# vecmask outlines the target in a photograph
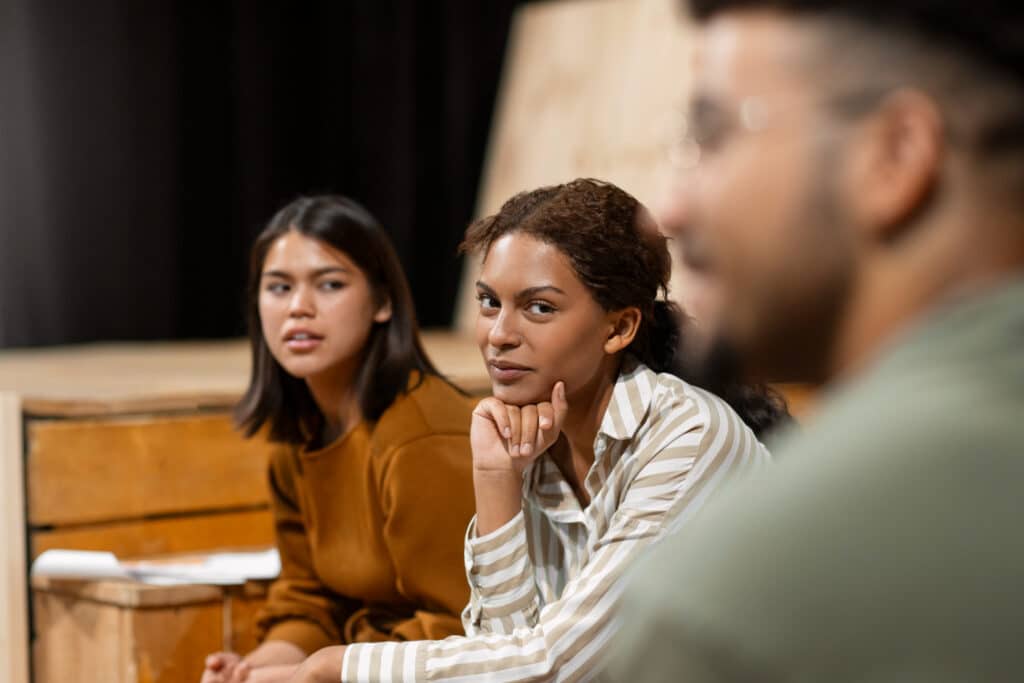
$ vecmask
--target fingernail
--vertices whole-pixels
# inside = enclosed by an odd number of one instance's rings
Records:
[[[545,418],[539,421],[539,423],[542,428],[546,428],[551,426],[551,421]]]
[[[511,448],[511,453],[514,457],[519,455],[520,446],[518,444],[514,444]]]
[[[510,438],[511,434],[511,431],[509,427],[505,427],[503,430],[503,436],[506,438]]]
[[[525,456],[529,455],[532,450],[531,445],[527,443],[522,445],[520,449],[521,455]]]

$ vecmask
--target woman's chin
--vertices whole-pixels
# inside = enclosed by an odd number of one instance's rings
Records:
[[[546,391],[526,383],[518,384],[504,384],[492,383],[492,395],[504,403],[518,406],[535,404],[551,400],[551,386]]]

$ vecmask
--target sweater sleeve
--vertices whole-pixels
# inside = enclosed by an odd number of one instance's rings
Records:
[[[270,589],[267,602],[258,615],[257,625],[261,640],[283,640],[294,644],[307,653],[340,642],[341,638],[338,624],[343,623],[345,616],[356,608],[351,602],[327,589],[319,579],[313,565],[312,552],[300,504],[301,473],[297,454],[291,449],[281,449],[274,454],[270,464],[269,481],[275,525],[275,537],[281,560],[281,573]]]
[[[463,565],[463,543],[464,531],[473,513],[472,475],[469,445],[465,434],[432,434],[415,439],[396,448],[383,458],[381,480],[384,542],[394,566],[398,593],[420,607],[412,618],[394,628],[395,634],[407,640],[436,639],[463,632],[458,615],[469,600]]]

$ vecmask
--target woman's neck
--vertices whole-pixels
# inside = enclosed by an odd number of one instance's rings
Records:
[[[595,460],[594,441],[612,396],[620,365],[620,358],[611,357],[587,385],[568,395],[569,410],[562,425],[566,448],[555,454],[556,462],[584,506],[590,501],[583,485],[585,478]]]
[[[306,383],[314,400],[324,417],[325,425],[322,444],[327,445],[345,434],[362,421],[363,417],[355,386],[356,364],[345,364],[306,379]]]

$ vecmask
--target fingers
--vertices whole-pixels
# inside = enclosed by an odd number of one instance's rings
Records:
[[[518,457],[520,454],[520,449],[522,430],[522,422],[521,407],[510,405],[505,405],[506,413],[509,419],[510,431],[508,438],[508,448],[509,454],[513,457]]]
[[[559,380],[552,389],[552,398],[551,403],[553,410],[553,425],[556,429],[560,430],[569,408],[565,393],[565,383]]]
[[[224,680],[220,673],[207,668],[203,672],[200,683],[224,683]]]
[[[205,667],[212,671],[218,672],[233,662],[232,658],[237,662],[238,655],[227,652],[216,652],[207,656],[205,662]]]
[[[545,402],[537,405],[538,415],[538,428],[536,438],[536,448],[538,452],[545,449],[557,438],[558,432],[554,427],[554,409],[551,403]]]
[[[235,666],[231,672],[231,675],[227,683],[244,683],[248,680],[251,670],[251,666],[248,662],[242,661]]]
[[[242,683],[247,679],[250,669],[249,664],[241,659],[240,655],[230,652],[217,652],[208,656],[205,661],[206,668],[200,683]]]
[[[519,411],[520,415],[520,430],[519,453],[520,457],[526,457],[531,456],[537,446],[536,440],[539,429],[539,406],[535,405],[527,405],[521,407]]]
[[[508,415],[507,408],[504,403],[493,398],[486,398],[477,404],[473,412],[474,415],[487,419],[493,422],[498,432],[504,439],[508,440],[511,435],[511,424]]]
[[[498,399],[491,397],[480,401],[474,411],[474,424],[470,432],[476,458],[480,452],[498,453],[494,448],[500,448],[505,454],[490,456],[497,459],[510,458],[514,467],[520,471],[553,444],[558,437],[568,409],[564,382],[558,381],[552,389],[551,401],[519,406],[504,403]]]

